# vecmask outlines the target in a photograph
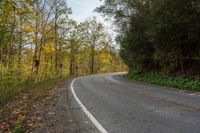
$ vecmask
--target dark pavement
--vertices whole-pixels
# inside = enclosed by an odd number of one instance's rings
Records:
[[[73,86],[76,94],[80,100],[90,112],[109,133],[200,133],[200,94],[197,92],[190,92],[181,90],[164,88],[152,85],[148,85],[140,82],[121,79],[119,75],[121,73],[117,73],[113,74],[108,74],[96,75],[81,77],[75,81]],[[75,113],[76,117],[80,116],[81,111]],[[93,130],[90,132],[98,132]],[[87,122],[90,124],[92,122]]]

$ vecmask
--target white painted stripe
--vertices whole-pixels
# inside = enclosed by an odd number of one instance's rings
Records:
[[[94,125],[99,131],[101,133],[108,133],[104,128],[95,118],[87,109],[82,103],[77,96],[74,90],[73,86],[74,82],[79,78],[74,79],[71,83],[71,90],[74,97],[77,102],[80,106],[83,111],[88,117]]]

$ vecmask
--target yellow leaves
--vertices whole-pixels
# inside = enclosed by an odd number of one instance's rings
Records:
[[[55,51],[54,46],[53,48],[53,43],[51,42],[47,42],[44,46],[44,50],[46,53],[50,53]]]
[[[29,25],[27,24],[23,26],[24,33],[25,32],[32,32],[34,29]]]
[[[111,67],[112,63],[111,61],[113,60],[113,56],[111,54],[108,49],[104,48],[102,48],[98,53],[98,55],[96,57],[98,61],[98,63],[100,67],[99,68],[99,72],[107,72],[111,71]]]
[[[26,116],[24,114],[21,114],[17,115],[17,117],[15,123],[21,123],[25,120]]]
[[[25,11],[21,8],[18,8],[17,10],[18,14],[21,14]]]
[[[48,112],[49,115],[56,115],[56,113],[52,112]]]
[[[112,59],[112,55],[109,53],[107,49],[104,48],[100,50],[102,51],[99,52],[99,56],[98,56],[101,63],[105,64],[109,64]]]

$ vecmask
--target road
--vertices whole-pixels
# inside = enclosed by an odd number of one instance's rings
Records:
[[[109,133],[200,133],[200,94],[198,93],[191,92],[174,89],[172,89],[150,85],[135,81],[131,81],[120,78],[119,73],[105,74],[80,77],[72,85],[75,93],[81,102],[94,117],[102,126]]]

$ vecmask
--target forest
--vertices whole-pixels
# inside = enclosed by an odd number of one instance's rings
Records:
[[[185,89],[195,90],[199,90],[200,86],[199,78],[200,76],[200,0],[174,0],[176,1],[169,0],[105,0],[104,4],[95,10],[108,18],[112,17],[117,27],[117,31],[118,35],[116,40],[121,45],[120,54],[125,63],[129,68],[128,76],[133,79],[140,80],[161,85]]]
[[[122,62],[117,49],[116,48],[112,38],[107,32],[103,24],[99,22],[95,17],[91,17],[83,22],[79,23],[69,18],[69,16],[72,12],[71,8],[69,8],[65,0],[4,0],[0,2],[0,89],[0,99],[9,99],[28,88],[40,84],[58,79],[61,77],[65,77],[71,75],[81,75],[119,71],[125,67]]]
[[[3,0],[0,4],[0,84],[1,88],[0,99],[8,99],[18,94],[26,88],[54,80],[71,75],[82,75],[121,71],[125,71],[127,65],[129,69],[128,77],[134,79],[168,86],[188,89],[193,90],[199,90],[200,60],[200,4],[199,0],[178,0],[174,1],[166,0],[105,0],[103,5],[94,10],[109,19],[114,20],[113,24],[115,25],[117,34],[116,43],[112,36],[107,32],[105,26],[94,17],[87,19],[83,22],[79,23],[69,18],[72,13],[72,9],[68,6],[65,0]],[[118,43],[120,46],[120,50],[115,47]]]
[[[92,110],[102,108],[95,112],[109,121],[104,123],[114,122],[113,130],[115,127],[131,131],[132,127],[147,130],[154,128],[152,120],[157,128],[164,121],[162,128],[172,124],[172,126],[181,125],[176,127],[177,131],[194,131],[187,126],[195,127],[199,132],[198,117],[194,119],[199,110],[199,92],[192,91],[200,91],[200,0],[97,0],[104,4],[96,7],[95,12],[102,16],[114,26],[113,36],[109,31],[104,22],[100,21],[97,17],[90,17],[81,22],[71,19],[69,15],[73,14],[73,9],[67,4],[68,0],[0,0],[0,132],[10,133],[31,132],[38,128],[53,128],[48,132],[56,132],[56,123],[60,132],[64,132],[61,127],[71,129],[78,130],[74,111],[76,107],[79,113],[82,106],[72,106],[70,102],[72,102],[73,84],[77,77],[87,75],[82,81],[77,81],[74,87],[83,100],[86,100]],[[112,72],[124,72],[128,70],[128,73],[122,76],[122,73],[115,73],[113,77]],[[130,123],[137,123],[136,127],[131,125],[130,129],[127,128]],[[84,127],[90,123],[88,120],[83,122]],[[83,1],[78,2],[84,2],[90,6],[95,6],[91,3]],[[93,74],[109,73],[103,75],[93,75]],[[151,126],[151,128],[144,128],[144,125]],[[189,91],[178,90],[176,89],[184,89]],[[171,117],[166,117],[166,112]],[[109,110],[105,112],[104,107]],[[152,115],[148,116],[151,110]],[[140,121],[144,118],[141,125]],[[124,119],[127,119],[126,124]]]

